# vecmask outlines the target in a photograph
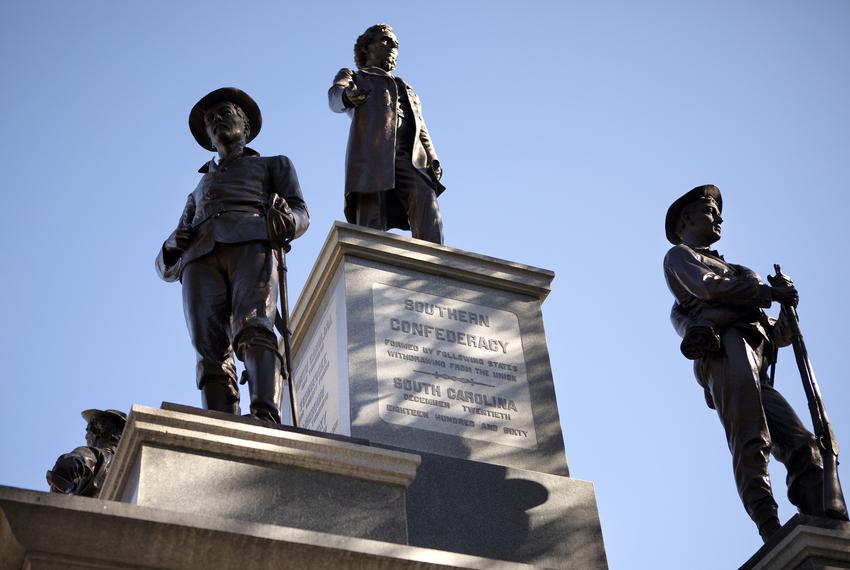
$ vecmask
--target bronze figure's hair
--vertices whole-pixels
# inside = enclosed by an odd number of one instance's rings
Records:
[[[362,34],[358,37],[354,46],[354,59],[358,68],[363,68],[366,64],[368,46],[384,32],[394,32],[389,24],[377,24],[370,27]]]

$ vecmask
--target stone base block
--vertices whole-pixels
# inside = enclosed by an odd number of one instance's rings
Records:
[[[405,488],[413,480],[420,457],[407,453],[375,448],[337,438],[320,437],[212,413],[190,413],[136,406],[131,410],[120,446],[104,487],[102,498],[186,513],[207,515],[406,544]]]
[[[542,316],[542,304],[548,294],[554,274],[546,270],[339,222],[332,229],[293,311],[291,321],[296,410],[300,427],[363,438],[375,443],[557,475],[569,475]]]
[[[0,486],[0,568],[11,570],[278,570],[282,568],[305,570],[439,570],[462,569],[497,570],[533,570],[531,566],[371,540],[197,514],[150,508],[102,500],[64,496]]]
[[[785,524],[779,533],[760,549],[742,566],[739,570],[829,570],[850,569],[850,523],[835,520],[796,514],[789,522]]]
[[[418,546],[496,559],[526,563],[545,568],[596,570],[607,570],[607,562],[594,490],[592,483],[566,477],[423,453],[416,478],[407,491],[407,507],[409,544]]]

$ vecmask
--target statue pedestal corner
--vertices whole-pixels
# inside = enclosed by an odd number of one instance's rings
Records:
[[[850,569],[850,523],[831,519],[801,515],[794,515],[771,540],[757,551],[739,570],[829,570]]]

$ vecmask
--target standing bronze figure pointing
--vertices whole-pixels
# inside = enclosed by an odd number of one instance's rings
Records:
[[[717,186],[707,185],[695,188],[678,199],[668,209],[665,225],[667,238],[673,245],[664,259],[664,270],[667,283],[676,300],[671,315],[674,326],[683,338],[681,350],[689,358],[695,360],[695,372],[710,407],[716,410],[723,426],[733,459],[733,470],[739,494],[748,513],[756,524],[763,539],[767,541],[780,527],[768,471],[770,452],[787,467],[788,499],[804,514],[847,519],[846,513],[825,512],[823,501],[824,475],[823,460],[817,440],[803,424],[789,404],[773,386],[773,380],[767,371],[776,358],[776,348],[791,343],[788,308],[797,306],[798,292],[789,279],[776,280],[773,286],[766,285],[756,273],[745,267],[727,262],[711,245],[720,239],[722,198]],[[778,320],[771,319],[764,312],[774,301],[784,305]]]
[[[244,92],[235,88],[221,88],[206,95],[191,110],[189,122],[191,132],[201,147],[218,152],[219,161],[212,159],[199,169],[203,175],[196,189],[189,195],[177,228],[163,244],[155,263],[159,274],[166,281],[181,280],[185,318],[197,356],[197,385],[202,392],[204,405],[209,409],[239,414],[239,391],[233,353],[244,363],[251,400],[250,409],[252,416],[279,424],[283,377],[287,372],[284,359],[279,353],[274,327],[280,282],[281,248],[288,249],[288,242],[302,235],[309,225],[309,216],[293,165],[286,156],[262,157],[246,145],[259,133],[262,117],[257,104]]]
[[[423,118],[420,100],[411,87],[400,78],[389,73],[395,68],[399,43],[391,27],[385,23],[369,27],[357,40],[354,49],[357,71],[345,68],[338,72],[328,93],[331,111],[348,114],[352,119],[346,156],[345,197],[345,215],[348,222],[382,230],[391,228],[410,229],[413,237],[441,244],[443,240],[442,222],[436,198],[446,189],[441,183],[442,169]]]

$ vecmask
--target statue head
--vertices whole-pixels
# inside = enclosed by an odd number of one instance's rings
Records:
[[[721,231],[722,217],[722,196],[718,188],[713,185],[704,185],[695,188],[685,194],[674,202],[668,209],[665,221],[665,230],[668,241],[675,245],[682,243],[698,246],[707,246],[719,240]]]
[[[358,68],[369,67],[378,67],[386,71],[390,71],[395,68],[399,44],[397,38],[389,24],[377,24],[370,27],[358,37],[354,47],[354,58]]]
[[[215,150],[238,142],[243,146],[255,138],[260,131],[262,120],[259,108],[255,101],[246,93],[237,88],[225,87],[213,91],[205,96],[194,105],[190,113],[189,120],[190,129],[197,142],[207,150]]]
[[[90,409],[82,412],[82,417],[87,421],[86,440],[88,446],[100,448],[118,447],[117,446],[126,423],[126,414],[118,410],[109,409],[107,410]]]

